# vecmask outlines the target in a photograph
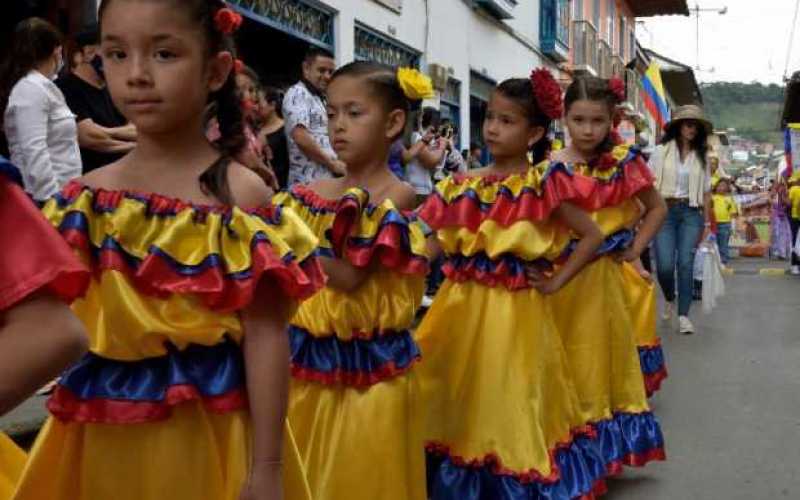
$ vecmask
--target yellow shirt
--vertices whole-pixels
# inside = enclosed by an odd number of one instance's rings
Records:
[[[712,196],[715,216],[717,223],[730,223],[732,219],[732,216],[738,214],[738,209],[731,195],[715,194]]]
[[[791,214],[792,219],[800,219],[800,186],[792,186],[789,191],[789,199],[792,207]]]

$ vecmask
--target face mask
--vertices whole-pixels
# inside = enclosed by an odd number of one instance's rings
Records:
[[[63,69],[65,65],[63,57],[58,57],[56,67],[54,72],[50,77],[51,80],[56,80]]]
[[[102,57],[97,53],[90,62],[91,65],[100,77],[102,79],[104,79],[104,73],[103,62]]]

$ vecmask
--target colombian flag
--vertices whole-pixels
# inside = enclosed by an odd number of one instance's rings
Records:
[[[664,88],[662,81],[660,67],[655,61],[652,61],[642,80],[642,84],[644,91],[644,101],[647,108],[656,121],[659,127],[663,127],[668,122],[670,114],[666,99]]]

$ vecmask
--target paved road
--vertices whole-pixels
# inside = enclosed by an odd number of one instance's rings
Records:
[[[668,462],[630,473],[610,483],[610,500],[733,500],[800,499],[800,277],[759,275],[757,271],[764,267],[776,267],[763,262],[742,261],[734,263],[735,275],[726,279],[728,294],[712,314],[704,315],[698,306],[693,316],[699,333],[689,337],[680,336],[661,324],[661,332],[668,358],[670,376],[661,392],[653,399],[653,406],[662,423],[667,444]]]

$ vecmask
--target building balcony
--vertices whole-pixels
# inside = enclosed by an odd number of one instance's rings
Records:
[[[569,37],[570,5],[568,0],[541,0],[540,5],[540,46],[543,53],[552,59],[557,62],[566,62],[569,58]]]
[[[611,60],[611,72],[613,76],[621,78],[624,76],[626,68],[623,60],[620,55],[614,55]]]
[[[575,73],[593,76],[598,76],[598,43],[597,30],[592,24],[587,21],[575,21],[573,24],[573,41],[574,57],[573,64]]]
[[[598,46],[598,76],[602,78],[611,78],[612,74],[612,50],[609,44],[606,40],[601,40]]]
[[[517,0],[473,0],[474,4],[478,5],[495,17],[502,20],[507,19],[512,19],[514,16],[513,12],[517,4]]]

